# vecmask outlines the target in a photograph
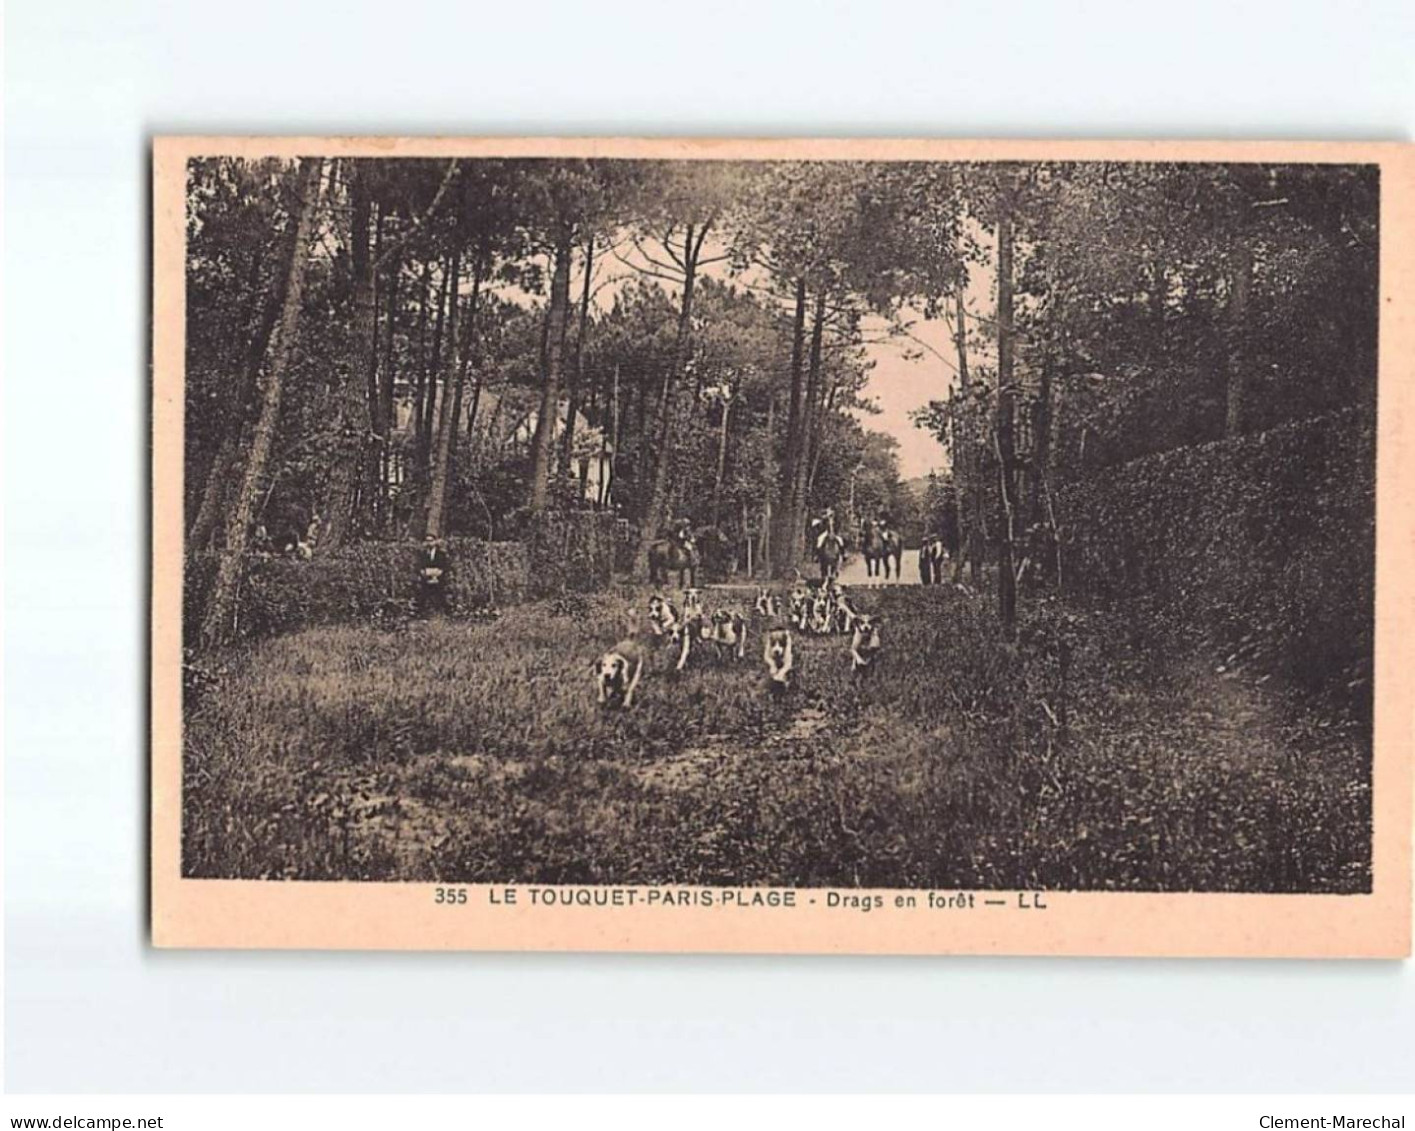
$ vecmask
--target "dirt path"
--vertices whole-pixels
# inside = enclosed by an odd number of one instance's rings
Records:
[[[869,577],[863,555],[852,555],[847,561],[841,572],[840,579],[842,584],[849,586],[862,587],[881,585],[917,585],[920,581],[918,558],[918,551],[914,549],[905,549],[902,554],[900,575],[886,579],[882,577]]]

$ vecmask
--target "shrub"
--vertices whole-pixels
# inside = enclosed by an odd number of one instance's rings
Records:
[[[363,542],[351,544],[325,557],[308,560],[251,557],[243,581],[236,635],[243,637],[264,637],[318,625],[355,621],[382,623],[399,621],[411,614],[416,596],[418,545],[410,543]],[[463,616],[525,600],[531,591],[530,565],[525,547],[518,543],[489,543],[474,539],[448,539],[452,565],[448,581],[448,612]],[[193,645],[216,568],[217,554],[191,556],[187,561],[184,600],[187,644]]]
[[[418,547],[415,543],[359,542],[310,560],[252,556],[245,572],[236,631],[238,636],[267,636],[316,625],[350,622],[391,623],[409,617],[416,596]],[[550,512],[524,523],[524,542],[492,542],[471,538],[450,538],[445,541],[452,557],[447,609],[453,616],[474,616],[481,612],[567,591],[592,592],[607,588],[627,542],[632,557],[632,533],[625,522],[599,511]],[[185,635],[188,647],[196,647],[201,615],[216,573],[218,554],[189,555],[185,563],[184,596]]]

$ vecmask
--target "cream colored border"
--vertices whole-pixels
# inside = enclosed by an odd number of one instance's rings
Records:
[[[1410,301],[1415,277],[1415,146],[1367,143],[479,138],[293,138],[169,137],[154,140],[152,780],[152,933],[158,946],[748,952],[1365,957],[1406,957],[1411,948],[1412,688],[1415,634],[1410,585],[1415,556],[1411,485],[1415,480],[1411,435],[1415,330]],[[1009,908],[859,914],[807,904],[794,910],[492,907],[490,886],[469,887],[465,906],[435,905],[432,885],[191,880],[180,878],[180,660],[184,317],[184,166],[189,156],[577,156],[704,159],[1153,160],[1378,163],[1381,167],[1381,297],[1378,453],[1377,624],[1375,679],[1374,891],[1354,896],[1048,893],[1046,911],[1021,911],[1012,892]]]

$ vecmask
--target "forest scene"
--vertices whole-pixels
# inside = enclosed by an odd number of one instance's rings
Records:
[[[185,876],[230,878],[1147,891],[1352,892],[1369,891],[1380,184],[1376,166],[1169,163],[210,157],[187,165],[185,317],[182,868]]]

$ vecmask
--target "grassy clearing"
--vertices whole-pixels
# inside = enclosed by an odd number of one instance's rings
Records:
[[[899,588],[862,594],[860,604],[887,617],[885,666],[865,683],[851,679],[843,638],[798,641],[798,686],[786,702],[768,698],[755,637],[742,666],[709,664],[676,678],[660,668],[647,674],[632,712],[604,713],[596,707],[589,668],[641,589],[514,608],[492,625],[440,621],[385,631],[359,625],[314,629],[231,652],[203,670],[187,710],[183,868],[191,876],[410,880],[1156,890],[1357,891],[1369,888],[1369,740],[1358,725],[1315,717],[1277,690],[1129,650],[1113,626],[1083,625],[1064,691],[1046,648],[1005,649],[995,641],[990,607],[950,589]]]

